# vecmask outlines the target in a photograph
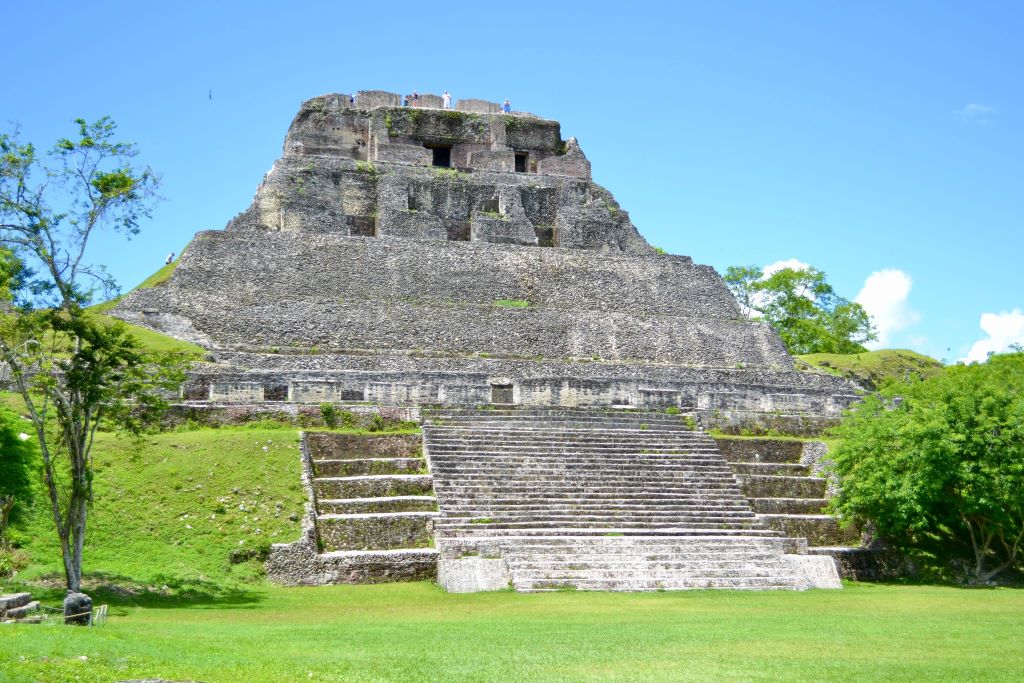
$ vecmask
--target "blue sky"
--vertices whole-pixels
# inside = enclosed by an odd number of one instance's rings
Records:
[[[860,299],[876,316],[888,347],[907,347],[951,361],[1024,340],[1024,287],[1020,279],[1024,234],[1024,5],[1018,2],[853,2],[561,3],[511,3],[150,3],[16,3],[4,9],[5,75],[0,82],[0,121],[20,122],[24,138],[45,146],[72,132],[71,120],[111,115],[163,178],[164,204],[136,240],[104,239],[96,243],[95,259],[106,263],[126,288],[142,280],[200,229],[218,229],[248,205],[262,176],[280,153],[284,134],[301,101],[317,94],[372,89],[430,92],[513,102],[513,107],[562,121],[564,136],[576,136],[593,164],[595,179],[612,191],[649,242],[717,268],[794,260],[824,269],[841,295]]]

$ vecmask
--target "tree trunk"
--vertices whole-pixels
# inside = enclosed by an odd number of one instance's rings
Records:
[[[0,496],[0,547],[4,547],[7,545],[6,532],[9,522],[10,515],[15,502],[15,498],[12,494],[8,496]]]

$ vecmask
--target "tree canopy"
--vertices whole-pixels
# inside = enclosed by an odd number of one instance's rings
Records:
[[[918,382],[890,385],[853,406],[834,434],[841,439],[833,454],[833,469],[839,480],[840,494],[831,502],[835,511],[856,523],[870,523],[878,535],[902,548],[922,550],[934,549],[973,556],[973,578],[983,583],[1008,567],[1020,565],[1024,540],[1024,353],[994,355],[984,364],[952,366],[939,375]]]
[[[777,331],[791,354],[831,353],[846,354],[866,351],[863,344],[877,338],[868,315],[861,305],[839,296],[827,282],[825,273],[815,268],[803,269],[784,268],[767,275],[758,266],[732,267],[727,268],[724,280],[736,298],[745,314],[764,320]]]

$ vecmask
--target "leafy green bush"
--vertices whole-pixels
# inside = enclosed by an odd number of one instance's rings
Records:
[[[923,381],[889,385],[854,406],[832,434],[841,439],[833,455],[833,470],[840,481],[840,493],[832,502],[832,509],[858,525],[870,523],[879,535],[902,549],[928,553],[941,562],[959,556],[973,556],[973,566],[969,571],[971,581],[986,582],[1008,568],[1019,566],[1024,555],[1024,352],[993,356],[984,364],[955,366]]]
[[[339,409],[332,403],[325,402],[320,404],[320,410],[325,426],[330,428],[334,428],[338,425],[339,417]]]

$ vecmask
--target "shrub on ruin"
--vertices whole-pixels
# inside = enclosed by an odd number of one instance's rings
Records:
[[[966,572],[970,581],[983,584],[1007,569],[1021,566],[1024,556],[1024,352],[991,356],[987,363],[955,366],[934,377],[910,383],[890,385],[853,406],[833,435],[841,439],[833,454],[832,471],[837,475],[840,490],[831,507],[851,523],[873,527],[877,536],[898,547],[935,561],[935,566],[949,566],[952,558],[970,559]]]

